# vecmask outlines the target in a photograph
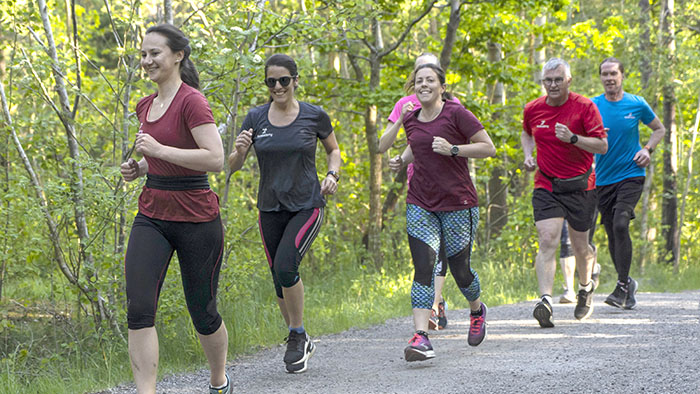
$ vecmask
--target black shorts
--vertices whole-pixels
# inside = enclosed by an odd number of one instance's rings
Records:
[[[598,203],[598,208],[601,214],[601,223],[606,224],[612,224],[613,218],[615,211],[623,210],[629,212],[631,220],[635,218],[634,212],[634,208],[639,200],[642,193],[645,180],[645,177],[638,177],[628,178],[613,184],[597,187],[599,200]]]
[[[542,188],[536,188],[533,193],[532,200],[535,222],[552,218],[565,218],[573,229],[580,232],[588,230],[592,227],[593,223],[597,198],[597,194],[596,190],[584,191],[578,191],[567,193],[554,193]]]

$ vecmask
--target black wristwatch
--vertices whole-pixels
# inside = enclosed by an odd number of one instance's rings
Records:
[[[337,181],[338,183],[340,177],[338,173],[338,172],[331,170],[327,172],[326,176],[330,175],[334,177],[337,184]]]
[[[454,157],[458,155],[459,153],[459,147],[457,145],[453,145],[450,151],[451,152],[451,156]]]
[[[573,134],[570,139],[570,143],[573,144],[575,144],[578,140],[578,136],[575,134]]]

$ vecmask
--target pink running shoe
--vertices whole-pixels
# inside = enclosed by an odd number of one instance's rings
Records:
[[[481,302],[481,314],[477,316],[473,314],[470,315],[470,328],[468,336],[468,344],[471,346],[478,346],[485,339],[487,331],[486,326],[485,319],[487,312],[487,308],[485,304]]]
[[[409,342],[409,346],[405,348],[404,353],[405,360],[409,362],[425,360],[436,357],[426,332],[422,331],[417,331]]]

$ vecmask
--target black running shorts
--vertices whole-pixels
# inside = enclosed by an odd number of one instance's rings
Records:
[[[578,191],[567,193],[554,193],[542,188],[536,188],[533,193],[532,200],[535,222],[552,218],[565,218],[574,230],[581,232],[589,230],[593,224],[597,199],[597,194],[596,190],[584,191]]]

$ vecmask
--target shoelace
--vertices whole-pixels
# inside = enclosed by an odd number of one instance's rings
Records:
[[[474,334],[478,334],[482,327],[484,323],[484,316],[482,315],[483,316],[474,317],[472,320],[472,325],[470,329],[471,333]]]
[[[410,339],[408,343],[413,346],[418,342],[420,342],[421,336],[420,334],[416,333],[415,333],[413,337]]]

